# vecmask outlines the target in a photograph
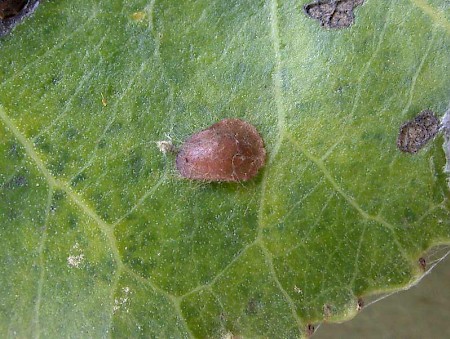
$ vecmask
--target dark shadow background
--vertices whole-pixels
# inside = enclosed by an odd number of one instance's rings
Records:
[[[342,324],[322,324],[313,337],[313,339],[357,338],[372,339],[386,338],[429,339],[450,338],[450,255],[437,265],[430,274],[423,278],[421,282],[407,291],[397,293],[365,308],[352,320]]]

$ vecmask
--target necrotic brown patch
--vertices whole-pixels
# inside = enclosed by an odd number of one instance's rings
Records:
[[[17,15],[18,15],[28,2],[28,0],[3,0],[5,1],[0,1],[0,19],[8,19]]]
[[[422,257],[420,257],[418,261],[420,266],[423,271],[426,271],[427,266],[426,261],[426,259]]]
[[[354,21],[353,9],[357,6],[362,4],[365,0],[324,0],[313,2],[304,6],[305,13],[311,18],[319,20],[322,26],[328,28],[345,28],[350,26]]]
[[[31,15],[40,3],[40,0],[0,0],[0,37],[1,37],[7,34],[18,24],[23,21],[23,19]]]
[[[400,129],[397,140],[397,146],[400,151],[411,153],[413,154],[418,152],[426,143],[436,135],[440,127],[440,123],[438,119],[431,110],[424,110],[412,120],[405,123],[400,127]]]
[[[227,181],[232,182],[249,180],[254,177],[265,163],[266,153],[264,147],[263,141],[255,127],[244,121],[239,119],[225,119],[213,125],[206,129],[191,136],[182,146],[176,158],[176,166],[181,175],[186,178],[205,181]]]

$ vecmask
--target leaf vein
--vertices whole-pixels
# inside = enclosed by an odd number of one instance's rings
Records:
[[[280,49],[279,27],[277,9],[278,11],[278,5],[277,0],[272,0],[270,4],[270,20],[271,36],[273,45],[275,61],[275,67],[273,73],[273,88],[277,111],[278,125],[278,137],[272,150],[267,167],[270,167],[270,163],[275,159],[283,141],[285,130],[285,111],[282,98],[281,60]],[[257,239],[262,237],[262,235],[264,203],[266,199],[268,174],[268,168],[265,169],[263,176],[261,186],[261,191],[260,204],[258,214],[258,230]]]
[[[371,220],[376,222],[392,232],[394,241],[402,253],[403,257],[407,259],[408,257],[403,247],[399,241],[395,229],[394,225],[385,220],[379,215],[372,216],[368,213],[350,196],[342,189],[334,179],[331,174],[326,168],[323,162],[322,162],[304,149],[301,145],[296,139],[287,133],[287,137],[292,144],[298,149],[311,161],[316,165],[323,174],[327,180],[332,186],[336,192],[340,194],[347,202],[351,206],[366,220]]]
[[[86,26],[97,16],[97,12],[93,11],[93,14],[85,21],[81,24],[76,29],[72,31],[68,34],[64,36],[64,38],[47,50],[42,55],[35,57],[33,61],[25,65],[20,71],[16,72],[9,77],[4,80],[1,85],[3,87],[7,84],[11,82],[22,75],[29,69],[33,69],[35,65],[40,63],[44,60],[48,60],[51,53],[56,50],[70,40],[74,40],[73,38],[77,33],[81,32],[85,32]]]
[[[335,193],[329,195],[325,203],[324,203],[320,212],[315,218],[316,219],[314,223],[310,225],[303,238],[304,240],[300,242],[299,242],[294,246],[287,249],[284,256],[286,257],[288,256],[297,249],[301,247],[305,248],[305,251],[307,251],[305,244],[306,241],[311,238],[311,233],[320,222],[324,213],[327,209],[329,204],[334,196]]]
[[[185,293],[184,295],[180,296],[181,299],[186,298],[186,297],[206,288],[209,288],[213,286],[225,273],[225,272],[237,262],[249,248],[254,246],[257,242],[257,240],[254,241],[246,245],[226,266],[222,269],[220,271],[210,282],[206,284],[200,285]]]
[[[65,117],[71,107],[73,101],[84,87],[88,80],[90,80],[93,75],[97,75],[97,67],[103,63],[103,60],[100,60],[97,65],[92,67],[92,69],[88,72],[83,74],[83,76],[78,80],[78,84],[74,91],[70,96],[68,100],[64,104],[64,106],[61,112],[52,120],[50,124],[40,131],[34,138],[35,140],[42,135],[53,128],[61,119]],[[98,49],[104,41],[104,38],[102,38],[97,47],[94,53],[96,53]],[[39,102],[45,99],[45,95],[35,104],[38,106]],[[87,50],[86,55],[90,54]]]
[[[355,253],[354,268],[354,272],[351,280],[349,285],[352,290],[354,290],[354,288],[355,282],[359,272],[359,259],[361,252],[362,245],[367,227],[367,224],[364,224],[364,227],[360,236],[360,237],[356,254]]]
[[[416,71],[411,80],[411,85],[410,87],[408,101],[401,113],[401,116],[404,116],[408,111],[411,105],[413,98],[417,81],[418,78],[422,70],[426,60],[432,47],[434,44],[435,39],[436,35],[436,30],[433,30],[431,39],[429,39],[429,42],[427,48],[424,53],[423,57],[421,59]]]
[[[363,80],[366,76],[373,62],[377,57],[381,49],[387,29],[389,23],[393,12],[391,9],[386,19],[382,29],[379,35],[378,41],[374,51],[371,56],[367,62],[364,66],[360,76],[358,79],[358,85],[357,90],[350,115],[350,117],[353,117],[356,110],[359,104],[360,99],[362,90],[362,84]]]
[[[24,148],[26,153],[34,162],[49,184],[50,188],[59,188],[65,192],[71,199],[85,214],[93,219],[98,225],[103,234],[105,235],[110,245],[113,256],[119,268],[124,265],[123,264],[112,228],[80,197],[78,193],[74,192],[67,184],[67,183],[56,179],[46,167],[43,161],[35,150],[33,145],[22,133],[6,113],[2,106],[0,106],[0,119],[13,134],[17,140],[21,143]]]
[[[280,39],[279,35],[278,10],[278,4],[277,0],[271,0],[270,14],[271,34],[273,45],[275,61],[275,66],[273,76],[273,86],[275,102],[276,102],[278,127],[278,138],[271,153],[271,162],[275,158],[281,146],[285,130],[285,108],[283,102],[282,86],[281,67]]]
[[[422,70],[426,60],[433,45],[435,38],[436,34],[436,30],[433,30],[432,37],[429,41],[427,48],[411,80],[411,85],[410,87],[408,100],[405,106],[400,115],[403,116],[407,115],[412,103],[414,93],[417,80]],[[401,152],[397,152],[390,162],[389,169],[392,170],[395,164],[395,162],[398,158]]]
[[[450,22],[444,17],[442,13],[437,11],[436,9],[431,6],[424,0],[409,0],[424,13],[430,17],[436,23],[441,26],[445,29],[447,33],[450,33]]]
[[[146,64],[147,63],[143,63],[140,68],[136,75],[131,76],[129,81],[125,89],[117,99],[114,103],[112,110],[114,113],[108,121],[101,134],[94,143],[94,147],[88,160],[81,168],[81,169],[70,178],[69,181],[70,182],[85,170],[92,165],[96,157],[96,154],[99,147],[100,143],[105,136],[112,125],[116,119],[118,110],[118,106],[121,101],[125,95],[129,92],[132,86],[138,77],[138,76],[142,74],[145,68]]]
[[[143,277],[130,268],[125,266],[125,270],[143,285],[147,285],[155,291],[161,294],[171,302],[173,307],[179,318],[185,328],[187,333],[191,338],[195,338],[186,320],[183,315],[180,305],[184,296],[176,297],[166,291],[157,285],[149,279]]]
[[[53,190],[50,186],[49,189],[46,207],[45,214],[45,221],[43,227],[43,233],[41,237],[38,249],[38,263],[40,271],[39,278],[37,285],[37,293],[32,324],[32,332],[34,338],[39,338],[40,334],[40,326],[39,322],[40,314],[40,310],[42,299],[42,294],[45,276],[44,259],[43,253],[45,244],[47,239],[47,230],[50,213],[52,199],[53,197]]]
[[[259,243],[261,249],[263,253],[270,272],[275,283],[287,302],[291,311],[293,317],[297,324],[299,332],[301,332],[303,327],[304,327],[302,322],[299,316],[298,316],[296,307],[294,302],[290,296],[282,285],[275,270],[273,262],[272,255],[261,240]]]

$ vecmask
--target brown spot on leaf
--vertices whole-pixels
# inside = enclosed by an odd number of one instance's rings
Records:
[[[354,21],[353,9],[357,6],[362,4],[365,0],[321,0],[319,1],[315,1],[304,6],[304,10],[307,15],[312,18],[318,20],[323,27],[336,29],[349,27]]]
[[[307,337],[310,337],[314,334],[315,330],[315,326],[312,324],[308,324],[306,328],[306,333]]]
[[[18,15],[28,2],[28,0],[2,0],[4,1],[0,1],[0,19],[5,20],[3,19],[8,19]]]
[[[420,257],[418,261],[419,263],[419,265],[422,269],[424,272],[426,269],[426,259],[422,257]]]
[[[431,110],[425,110],[413,119],[403,124],[400,128],[397,140],[397,146],[400,151],[415,154],[431,139],[436,135],[440,127],[440,123],[438,119]]]
[[[33,13],[39,4],[41,0],[4,0],[0,2],[0,37],[1,37],[7,34],[18,24],[23,21],[23,19],[27,17]]]
[[[255,127],[244,121],[239,119],[225,119],[193,135],[183,144],[176,158],[176,165],[178,170],[183,177],[191,179],[207,181],[226,181],[230,182],[245,181],[254,177],[265,162],[266,154],[262,138],[257,131]]]
[[[329,304],[324,304],[323,307],[323,316],[326,318],[330,318],[332,316],[333,312],[332,306]]]
[[[363,309],[364,305],[365,304],[363,299],[362,298],[358,298],[357,303],[357,310],[359,311]]]

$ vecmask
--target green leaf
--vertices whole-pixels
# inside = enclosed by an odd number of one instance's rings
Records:
[[[418,261],[432,245],[450,242],[449,190],[443,170],[445,159],[440,135],[415,155],[401,153],[395,146],[400,125],[428,107],[441,117],[449,104],[450,10],[447,0],[420,0],[384,2],[369,0],[355,9],[355,22],[349,29],[326,30],[302,11],[306,1],[60,1],[43,2],[34,14],[0,41],[0,332],[2,336],[80,337],[182,337],[259,336],[285,338],[307,335],[309,324],[347,319],[355,315],[359,298],[407,287],[425,274]],[[185,180],[177,174],[173,155],[161,153],[155,143],[170,138],[177,147],[192,134],[224,118],[239,117],[257,126],[265,142],[269,162],[255,180],[245,183],[204,183]]]

